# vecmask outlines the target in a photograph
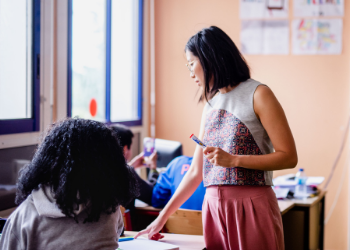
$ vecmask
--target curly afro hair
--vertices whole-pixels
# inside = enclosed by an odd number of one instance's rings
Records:
[[[99,220],[101,213],[115,213],[118,205],[124,206],[139,194],[137,179],[134,173],[127,164],[121,147],[114,132],[104,124],[96,121],[74,118],[68,118],[52,125],[44,135],[31,162],[21,171],[19,179],[16,200],[17,205],[23,202],[33,190],[37,190],[43,185],[49,186],[58,206],[63,214],[78,221],[77,217],[74,213],[74,208],[81,204],[85,207],[87,216],[83,222],[93,222]]]

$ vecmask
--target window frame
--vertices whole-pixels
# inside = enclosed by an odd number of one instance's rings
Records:
[[[32,78],[32,109],[32,118],[14,119],[0,119],[0,135],[12,134],[30,132],[35,132],[40,130],[40,48],[41,42],[40,38],[41,30],[41,0],[32,0],[33,12],[32,20],[33,24],[32,29],[33,34],[32,39],[33,50],[32,53],[32,73],[33,71]]]
[[[128,126],[137,126],[142,125],[143,113],[142,114],[143,98],[143,83],[142,85],[143,79],[143,16],[144,0],[137,0],[139,5],[138,12],[138,80],[138,84],[137,82],[138,90],[137,96],[138,100],[138,105],[137,109],[139,119],[126,121],[114,122],[110,121],[111,101],[111,38],[112,4],[112,0],[106,0],[106,76],[106,90],[105,95],[106,99],[105,106],[106,118],[105,123],[109,125],[119,123]],[[67,116],[71,118],[72,112],[72,32],[73,0],[68,0],[68,51],[67,60],[68,58],[67,67],[68,65],[67,74]]]

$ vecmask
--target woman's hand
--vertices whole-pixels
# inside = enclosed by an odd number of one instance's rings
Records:
[[[228,167],[237,167],[236,164],[236,162],[237,156],[233,155],[230,154],[220,148],[207,146],[204,150],[203,152],[205,156],[209,161],[209,162],[215,166]]]
[[[148,234],[148,239],[153,240],[158,240],[164,237],[164,236],[159,234],[159,231],[162,229],[166,222],[166,220],[163,220],[161,215],[157,217],[155,221],[154,221],[145,229],[141,231],[134,237],[135,239],[140,236],[144,234]]]

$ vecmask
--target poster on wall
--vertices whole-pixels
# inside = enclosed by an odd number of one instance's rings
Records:
[[[249,19],[270,18],[288,18],[288,0],[240,0],[240,18],[243,19]]]
[[[340,54],[342,50],[342,19],[302,19],[298,20],[294,20],[292,24],[292,38],[293,54]]]
[[[241,22],[240,42],[241,40],[241,52],[244,54],[262,54],[263,48],[263,21],[259,20],[245,20]]]
[[[299,17],[308,17],[329,16],[343,16],[344,12],[344,0],[293,0],[294,6],[294,16]]]
[[[289,24],[288,20],[244,20],[241,24],[241,50],[243,54],[261,54],[268,55],[266,54],[284,55],[289,54]]]

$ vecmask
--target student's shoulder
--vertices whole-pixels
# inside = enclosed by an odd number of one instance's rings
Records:
[[[35,211],[32,209],[35,209],[33,204],[30,201],[30,196],[28,196],[27,199],[22,202],[11,214],[7,219],[6,224],[5,223],[6,230],[9,230],[12,234],[16,236],[20,235],[20,232],[23,224],[30,225],[32,225],[30,221],[32,216],[28,216],[28,214],[31,214]]]
[[[38,213],[36,209],[35,208],[33,200],[31,195],[29,195],[11,214],[8,219],[14,223],[21,223],[24,221],[29,221],[33,216],[38,216]]]

